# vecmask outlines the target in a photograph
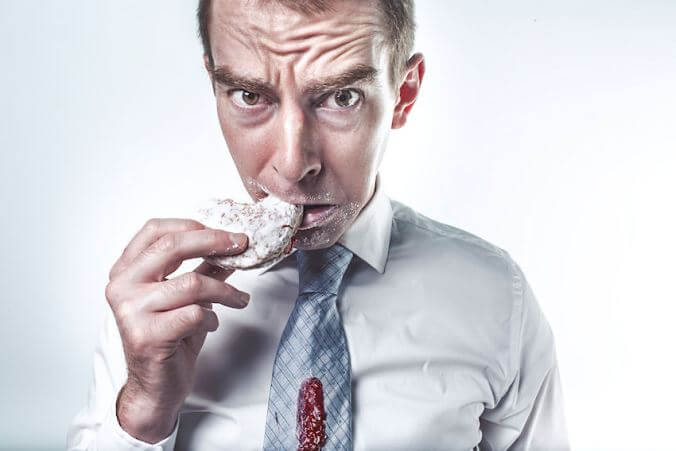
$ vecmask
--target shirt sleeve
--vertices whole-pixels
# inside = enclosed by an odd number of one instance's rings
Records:
[[[485,409],[480,419],[480,425],[482,432],[481,451],[497,451],[501,450],[518,451],[566,451],[570,449],[567,436],[560,378],[553,335],[550,327],[539,306],[531,288],[517,264],[512,262],[513,286],[515,297],[512,326],[510,376],[502,395],[493,408]]]
[[[115,320],[110,309],[106,309],[104,322],[94,354],[93,377],[88,390],[87,403],[75,416],[68,427],[67,438],[67,451],[124,451],[128,450],[143,451],[173,451],[179,423],[177,422],[171,435],[158,443],[152,444],[143,442],[129,435],[119,424],[116,413],[116,403],[118,395],[127,378],[127,370],[121,341]]]

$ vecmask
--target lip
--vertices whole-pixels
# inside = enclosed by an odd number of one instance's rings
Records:
[[[279,197],[286,202],[303,207],[303,217],[298,230],[307,230],[324,224],[337,209],[338,205],[334,204],[314,204],[306,203],[302,200],[296,201]],[[272,194],[265,188],[261,185],[259,190],[255,190],[254,195],[256,201],[260,201]]]
[[[271,195],[276,197],[281,200],[287,203],[305,207],[313,205],[308,202],[307,203],[307,199],[295,198],[288,198],[285,196],[267,192],[265,189],[261,191],[254,191],[253,194],[256,203],[257,202],[261,201]],[[334,205],[326,203],[321,205]]]
[[[337,209],[338,205],[325,205],[309,208],[306,204],[303,213],[303,218],[298,230],[307,230],[324,224]]]

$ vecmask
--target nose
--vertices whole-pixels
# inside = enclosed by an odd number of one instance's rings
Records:
[[[306,114],[302,107],[289,103],[281,107],[281,135],[276,147],[272,165],[275,172],[289,184],[295,184],[308,181],[317,176],[321,170],[322,166],[318,149],[314,148],[312,141],[311,126],[307,120]]]

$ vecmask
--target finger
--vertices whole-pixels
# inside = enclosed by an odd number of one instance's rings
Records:
[[[189,272],[169,280],[155,283],[152,291],[147,295],[147,309],[155,312],[175,309],[198,302],[213,302],[234,308],[243,308],[248,304],[249,295],[225,283],[198,273]]]
[[[177,341],[190,336],[206,332],[215,331],[218,327],[218,319],[216,314],[212,310],[204,309],[198,305],[192,304],[177,309],[155,314],[155,328],[156,338],[162,341]]]
[[[212,255],[235,255],[245,250],[247,245],[247,237],[243,234],[238,234],[208,228],[203,230],[167,233],[141,252],[118,277],[131,282],[143,282],[160,281],[179,267],[182,262],[187,259]]]
[[[121,272],[145,249],[162,236],[171,232],[179,232],[205,229],[206,227],[197,221],[189,219],[169,218],[154,218],[147,221],[144,225],[135,235],[129,243],[111,269],[109,276],[110,281],[114,278]]]
[[[192,350],[195,355],[199,354],[202,347],[206,338],[206,336],[209,331],[205,331],[203,332],[197,333],[183,339]]]
[[[221,281],[225,280],[236,270],[232,269],[227,269],[211,264],[204,260],[198,267],[193,270],[193,271]]]

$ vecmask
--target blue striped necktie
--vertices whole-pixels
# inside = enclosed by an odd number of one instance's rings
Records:
[[[311,377],[317,377],[322,383],[325,411],[326,442],[321,450],[352,450],[351,368],[347,343],[336,303],[341,282],[352,257],[352,253],[342,245],[336,244],[326,249],[296,252],[299,274],[299,295],[281,337],[274,364],[268,404],[264,445],[264,450],[299,450],[297,430],[297,411],[299,390],[303,381]]]

